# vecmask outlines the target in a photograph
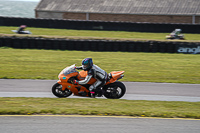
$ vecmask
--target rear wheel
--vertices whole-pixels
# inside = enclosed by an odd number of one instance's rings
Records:
[[[55,83],[52,88],[52,93],[56,96],[60,98],[62,98],[70,96],[72,93],[71,91],[66,88],[63,92],[62,89],[62,85],[58,84],[60,83]]]
[[[126,88],[124,84],[122,82],[118,81],[115,82],[111,84],[109,84],[103,87],[104,95],[106,98],[113,99],[118,99],[122,97],[125,93],[126,92]]]

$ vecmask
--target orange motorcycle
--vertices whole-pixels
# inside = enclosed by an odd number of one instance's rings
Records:
[[[76,69],[76,68],[75,64],[68,67],[67,67],[60,72],[58,76],[59,80],[53,85],[52,89],[52,93],[56,96],[60,98],[69,97],[72,93],[76,96],[89,97],[91,97],[91,94],[89,90],[90,85],[92,85],[95,81],[96,83],[96,79],[92,78],[86,85],[75,85],[73,84],[73,80],[84,80],[87,75],[87,71],[83,71],[83,70],[79,72]],[[118,80],[124,77],[123,73],[125,72],[123,71],[112,71],[112,72],[108,74],[108,78],[106,84],[101,88],[104,96],[107,98],[112,99],[118,99],[122,97],[125,93],[126,92],[126,88],[124,84]]]

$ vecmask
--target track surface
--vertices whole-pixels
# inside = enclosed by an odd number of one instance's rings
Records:
[[[0,116],[0,129],[5,133],[58,133],[56,132],[63,133],[75,133],[79,132],[84,133],[92,132],[99,133],[128,133],[132,132],[137,133],[190,133],[199,133],[200,129],[200,120],[172,119],[166,119],[144,118],[137,118],[103,117],[77,116]],[[174,101],[191,101],[193,102],[200,101],[200,84],[179,84],[157,83],[126,82],[124,82],[127,88],[127,92],[123,99],[136,100],[151,100]],[[51,87],[57,80],[22,80],[0,79],[0,97],[51,97],[55,98],[51,92]]]
[[[173,119],[163,119],[141,118],[125,118],[103,117],[82,117],[56,116],[0,116],[0,128],[2,132],[7,133],[89,133],[93,132],[98,133],[199,133],[200,129],[200,120],[195,120]]]
[[[151,100],[170,101],[184,101],[195,102],[200,101],[200,84],[186,84],[164,83],[158,83],[138,82],[122,82],[126,85],[127,91],[125,95],[122,99],[135,100]],[[56,81],[57,80],[30,80],[24,79],[26,80],[20,79],[0,79],[0,97],[50,97],[55,98],[55,97],[51,92],[51,88]],[[80,97],[70,96],[72,98],[78,98]]]

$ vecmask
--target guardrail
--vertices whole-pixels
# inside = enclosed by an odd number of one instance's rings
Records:
[[[8,17],[0,17],[0,26],[15,26],[26,25],[29,27],[51,28],[67,29],[86,30],[99,30],[118,31],[127,31],[146,32],[162,32],[169,33],[173,31],[175,29],[182,29],[183,34],[184,33],[200,33],[200,24],[179,24],[159,23],[143,23],[123,22],[116,22],[96,21],[87,21],[79,20],[81,21],[73,20],[53,19],[24,18]]]
[[[101,40],[81,40],[61,39],[42,38],[24,37],[7,37],[3,36],[5,37],[0,37],[0,47],[9,47],[23,49],[43,49],[64,50],[69,50],[90,51],[112,51],[133,52],[152,52],[171,53],[200,53],[200,43],[198,42],[189,43],[189,42],[161,41],[121,41]]]

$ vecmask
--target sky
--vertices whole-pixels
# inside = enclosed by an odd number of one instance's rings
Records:
[[[41,0],[9,0],[12,1],[30,1],[39,2]]]

